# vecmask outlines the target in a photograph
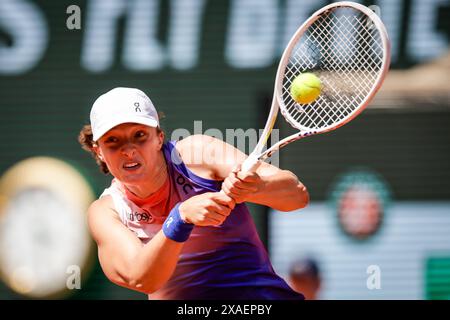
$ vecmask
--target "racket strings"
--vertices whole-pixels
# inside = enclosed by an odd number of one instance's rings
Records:
[[[363,103],[377,81],[378,76],[382,71],[384,53],[379,32],[365,14],[350,8],[341,8],[321,16],[314,22],[302,36],[292,52],[286,67],[283,79],[280,105],[283,113],[287,114],[289,122],[296,127],[309,130],[322,129],[333,126],[351,116]],[[294,101],[290,93],[290,88],[293,81],[298,75],[305,72],[312,72],[319,77],[322,83],[322,91],[317,100],[309,104],[300,104]]]

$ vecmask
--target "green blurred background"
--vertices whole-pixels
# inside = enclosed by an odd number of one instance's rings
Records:
[[[236,0],[232,1],[185,0],[38,1],[0,0],[0,175],[23,159],[36,156],[49,156],[67,161],[83,173],[97,197],[109,183],[112,177],[101,174],[91,157],[79,147],[77,137],[82,125],[88,123],[91,105],[97,96],[116,86],[138,87],[148,94],[158,109],[166,115],[161,124],[168,138],[176,128],[184,128],[193,133],[194,121],[201,120],[203,129],[251,128],[262,127],[270,104],[274,77],[280,53],[293,31],[313,12],[329,2],[325,1]],[[323,204],[328,203],[333,185],[339,175],[356,167],[368,168],[379,175],[391,192],[392,202],[399,205],[406,202],[420,205],[423,215],[416,224],[427,226],[427,213],[442,204],[442,213],[436,222],[448,231],[428,245],[428,252],[440,254],[415,258],[422,268],[405,281],[416,283],[409,293],[393,280],[394,289],[383,295],[382,289],[375,298],[450,298],[450,245],[440,246],[450,240],[450,199],[450,60],[448,51],[450,11],[450,1],[426,0],[362,1],[365,5],[378,5],[392,41],[392,58],[391,71],[382,89],[373,103],[357,120],[331,134],[313,137],[287,147],[280,155],[281,166],[296,173],[309,189],[314,210],[327,214]],[[261,236],[274,260],[274,267],[285,277],[291,257],[312,251],[313,244],[302,243],[295,249],[295,242],[305,230],[283,231],[277,224],[278,214],[258,206],[250,206]],[[93,265],[82,271],[82,288],[61,296],[70,299],[146,299],[145,295],[121,288],[109,282],[102,273],[94,252],[89,252]],[[354,289],[337,290],[338,280],[352,279],[353,269],[348,265],[329,278],[322,289],[322,298],[371,298]],[[370,252],[384,236],[382,232],[369,242],[344,241],[343,246],[356,257],[359,251]],[[0,300],[29,298],[10,289],[5,275],[0,286]],[[75,11],[66,11],[71,4],[80,8],[81,28],[71,30],[66,26]],[[315,252],[327,273],[333,274],[332,266],[321,256],[333,255],[339,259],[339,251]],[[421,228],[422,232],[405,234],[406,240],[433,236],[433,225]],[[342,233],[333,234],[336,223],[327,235],[340,241],[349,237]],[[312,228],[302,238],[321,238],[319,230]],[[286,125],[278,121],[281,137],[292,131]],[[441,268],[437,279],[430,280],[433,265]],[[381,252],[376,256],[388,261],[390,256]],[[294,218],[311,217],[306,209],[302,215]],[[398,247],[396,252],[402,257],[403,247]],[[386,246],[396,247],[394,238]],[[391,222],[403,224],[401,213],[399,219]],[[293,249],[285,249],[291,241]],[[390,222],[385,220],[382,229]]]

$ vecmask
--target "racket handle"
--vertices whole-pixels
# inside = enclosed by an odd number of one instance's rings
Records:
[[[243,163],[241,167],[241,171],[244,172],[255,172],[260,165],[261,163],[258,159],[258,157],[252,153],[249,156]]]

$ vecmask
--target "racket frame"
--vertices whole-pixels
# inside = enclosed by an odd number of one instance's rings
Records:
[[[337,129],[350,121],[360,114],[367,106],[380,88],[389,69],[391,47],[388,35],[385,27],[379,16],[376,13],[365,6],[354,2],[343,1],[330,4],[318,10],[309,17],[297,30],[291,38],[283,53],[277,70],[274,87],[274,93],[270,112],[262,134],[254,150],[244,162],[242,165],[242,171],[255,171],[259,166],[261,162],[269,157],[276,151],[290,143],[308,136],[328,132]],[[284,74],[292,51],[296,45],[298,40],[315,21],[321,17],[321,15],[341,7],[349,7],[360,11],[370,18],[380,33],[384,55],[380,72],[376,80],[374,85],[360,105],[351,115],[334,124],[323,129],[307,130],[303,128],[299,128],[298,124],[291,118],[288,112],[284,109],[284,104],[281,97]],[[265,146],[275,123],[279,109],[288,123],[300,131],[281,140],[263,152]]]

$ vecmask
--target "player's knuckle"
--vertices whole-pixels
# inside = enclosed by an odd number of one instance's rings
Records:
[[[207,199],[204,204],[204,207],[207,209],[211,209],[215,204],[215,202],[211,199]]]
[[[203,194],[204,195],[206,199],[210,199],[215,197],[215,193],[211,192],[208,192]]]

